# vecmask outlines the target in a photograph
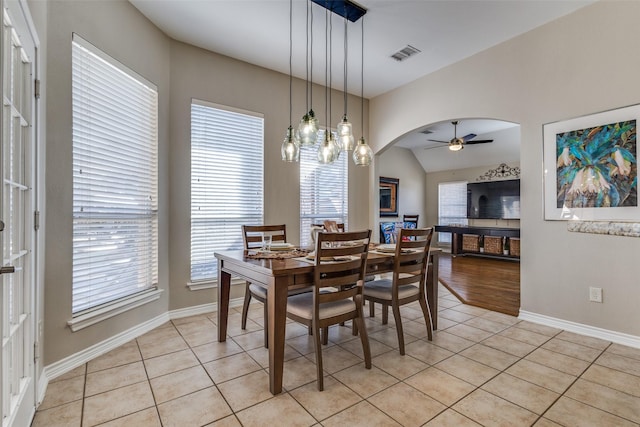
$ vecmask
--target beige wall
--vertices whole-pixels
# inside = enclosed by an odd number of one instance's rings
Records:
[[[493,166],[486,166],[426,173],[426,219],[429,224],[438,224],[439,183],[464,181],[471,182],[476,182],[477,179],[491,169],[495,169],[499,164]],[[468,223],[473,226],[505,227],[520,228],[520,220],[480,219],[470,219]],[[514,167],[519,165],[514,163],[509,163],[508,166]]]
[[[377,179],[380,177],[399,178],[398,217],[381,217],[377,214],[376,227],[376,233],[379,233],[379,222],[392,221],[402,221],[404,214],[419,214],[419,227],[433,225],[425,218],[425,196],[426,192],[425,181],[425,172],[411,150],[399,147],[393,147],[376,156],[377,172]],[[376,213],[379,213],[379,202],[376,205]],[[378,237],[374,237],[374,241],[378,241]]]
[[[47,110],[46,133],[47,138],[46,197],[46,211],[44,353],[45,364],[49,364],[88,347],[167,311],[169,300],[168,272],[169,266],[167,239],[169,224],[167,196],[169,177],[166,173],[160,175],[159,197],[166,201],[159,206],[159,240],[165,243],[159,247],[159,287],[164,290],[159,300],[74,333],[66,326],[71,317],[72,245],[72,143],[71,80],[71,41],[73,31],[157,85],[159,93],[159,167],[166,172],[169,146],[169,98],[170,44],[167,38],[129,3],[122,1],[102,2],[52,1],[49,5],[48,31],[39,35],[47,38]]]
[[[264,114],[265,198],[265,223],[286,223],[288,241],[299,243],[300,233],[299,163],[286,163],[281,160],[280,148],[289,120],[289,76],[245,63],[182,43],[173,41],[171,51],[171,140],[169,173],[171,177],[170,189],[170,285],[171,289],[170,310],[213,302],[216,294],[215,290],[190,291],[185,285],[189,281],[190,253],[190,153],[189,149],[190,129],[190,102],[194,98]],[[367,224],[368,192],[359,189],[368,188],[368,169],[357,167],[349,159],[349,223],[352,230],[366,228]],[[294,79],[294,115],[293,120],[296,125],[305,109],[305,81]],[[342,108],[332,108],[333,118],[330,122],[335,125],[341,119]],[[350,114],[350,119],[355,129],[361,129],[360,114]],[[333,106],[342,105],[342,94],[333,90]],[[314,99],[323,99],[324,87],[314,86]],[[238,285],[232,292],[232,298],[241,296],[244,288]],[[359,98],[349,96],[348,104],[352,106],[360,105]],[[325,114],[317,112],[321,124],[325,123]],[[324,106],[316,105],[315,110],[322,110]]]
[[[372,100],[370,105],[371,143],[377,151],[407,132],[427,124],[458,117],[486,117],[510,121],[521,124],[521,189],[522,217],[521,308],[526,311],[640,337],[640,312],[637,308],[640,298],[638,254],[640,250],[640,239],[567,232],[567,222],[543,220],[543,201],[542,128],[543,124],[640,102],[640,87],[637,83],[637,70],[640,65],[640,27],[636,24],[640,11],[640,1],[602,1]],[[604,304],[588,302],[589,286],[603,287]]]
[[[299,165],[281,162],[280,146],[289,122],[288,76],[254,66],[171,40],[156,28],[127,1],[55,1],[47,2],[49,9],[48,23],[39,25],[40,36],[48,43],[46,86],[47,134],[45,286],[44,307],[45,364],[53,363],[151,319],[169,310],[210,303],[215,300],[215,290],[188,291],[190,252],[190,100],[195,98],[265,114],[265,223],[287,223],[289,241],[299,241]],[[164,290],[161,299],[74,333],[66,326],[71,314],[72,254],[72,188],[71,43],[73,31],[158,86],[160,107],[159,152],[160,183],[159,286]],[[370,169],[357,167],[349,161],[349,221],[351,230],[367,228],[369,223]],[[305,82],[294,79],[294,125],[305,109]],[[337,124],[342,115],[342,93],[333,90],[333,125]],[[359,108],[354,108],[349,116],[355,129],[362,129]],[[324,99],[324,88],[315,86],[314,99]],[[320,122],[324,124],[324,105],[316,105]],[[349,95],[349,106],[360,106],[360,98]],[[232,297],[240,296],[242,288],[232,290]],[[365,131],[368,105],[365,101]]]

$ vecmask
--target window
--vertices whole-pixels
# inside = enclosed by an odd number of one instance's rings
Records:
[[[89,309],[156,287],[158,279],[157,174],[157,124],[158,94],[155,86],[74,34],[72,45],[73,182],[73,278],[72,309],[74,317]]]
[[[241,225],[263,225],[263,200],[264,196],[263,163],[263,116],[257,114],[194,100],[191,106],[191,281],[214,281],[217,277],[217,262],[214,251],[243,249]]]
[[[311,244],[310,229],[312,224],[321,223],[325,220],[334,220],[339,223],[344,223],[347,227],[348,215],[348,153],[342,153],[339,159],[328,165],[320,164],[317,160],[317,151],[315,147],[311,149],[302,149],[300,155],[300,243],[303,248]],[[318,141],[322,142],[324,138],[324,129],[318,133]]]
[[[468,225],[467,214],[467,181],[461,182],[453,182],[439,183],[438,188],[439,199],[438,208],[438,224],[443,225],[449,225],[453,224]],[[438,241],[441,243],[451,243],[451,233],[439,233]]]

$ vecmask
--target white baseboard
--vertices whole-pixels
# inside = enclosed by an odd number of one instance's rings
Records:
[[[169,311],[169,315],[170,319],[177,319],[192,316],[216,312],[217,310],[217,303],[210,303],[194,306]],[[244,296],[239,298],[231,299],[229,305],[230,308],[241,307],[244,302]]]
[[[45,367],[43,371],[49,381],[71,370],[136,338],[144,334],[169,321],[169,313],[167,312],[120,333],[115,335],[108,339],[98,343]]]
[[[632,335],[604,329],[552,317],[535,313],[520,310],[518,318],[524,320],[576,333],[609,341],[623,345],[636,348],[640,348],[640,337]]]
[[[49,382],[54,379],[86,363],[91,360],[116,348],[150,331],[172,319],[182,318],[197,315],[211,313],[217,311],[217,303],[209,303],[170,311],[162,314],[148,321],[138,325],[90,347],[44,367],[37,384],[37,405],[39,406],[44,399]],[[229,308],[241,307],[244,301],[243,297],[230,300]]]
[[[91,360],[112,350],[150,331],[172,319],[175,319],[209,313],[217,311],[217,303],[209,303],[166,312],[146,322],[140,324],[99,343],[97,343],[90,347],[44,367],[43,371],[39,378],[37,394],[38,398],[38,404],[40,404],[44,398],[49,381],[54,379],[86,363]],[[230,300],[230,308],[240,307],[243,305],[244,297]]]

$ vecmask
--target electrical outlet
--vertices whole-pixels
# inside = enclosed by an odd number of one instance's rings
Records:
[[[603,299],[603,295],[602,288],[593,287],[589,287],[589,300],[592,302],[602,303]]]

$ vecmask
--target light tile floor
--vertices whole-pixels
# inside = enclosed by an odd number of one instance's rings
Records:
[[[439,328],[429,343],[418,305],[402,307],[407,355],[399,356],[392,315],[389,325],[381,325],[380,315],[367,320],[373,360],[372,370],[364,369],[360,343],[347,326],[330,328],[330,344],[322,349],[325,366],[325,392],[317,392],[313,345],[304,327],[288,322],[284,384],[286,392],[274,397],[268,391],[268,352],[263,348],[262,305],[252,307],[246,332],[240,329],[240,309],[231,309],[228,340],[224,343],[216,342],[216,313],[180,319],[168,323],[52,381],[33,421],[33,427],[76,426],[236,426],[241,425],[404,426],[640,426],[640,350],[524,321],[506,315],[462,304],[441,286]]]

